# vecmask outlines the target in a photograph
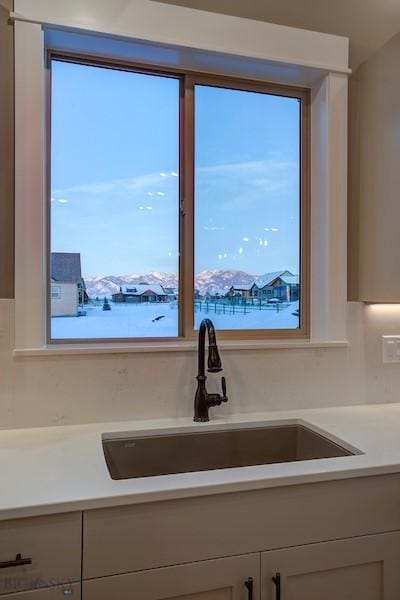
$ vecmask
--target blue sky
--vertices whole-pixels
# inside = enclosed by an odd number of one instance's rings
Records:
[[[175,79],[53,61],[52,75],[52,251],[81,252],[83,276],[120,275],[158,271],[176,273],[178,262],[178,164],[179,83]],[[240,268],[254,275],[286,267],[298,273],[299,223],[299,102],[295,99],[202,86],[196,86],[196,270]]]

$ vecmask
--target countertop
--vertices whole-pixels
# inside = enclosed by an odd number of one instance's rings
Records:
[[[275,412],[251,413],[221,418],[215,413],[211,422],[206,424],[193,423],[190,418],[154,420],[10,430],[0,430],[0,520],[31,516],[221,493],[290,485],[400,472],[400,404],[389,404]],[[313,428],[327,433],[330,438],[363,452],[354,456],[275,464],[115,481],[110,478],[104,459],[102,447],[102,434],[125,432],[142,434],[231,428],[256,426],[278,422],[307,423]]]

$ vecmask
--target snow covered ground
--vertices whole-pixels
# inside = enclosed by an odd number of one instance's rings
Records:
[[[270,306],[266,309],[265,304],[260,311],[256,306],[250,309],[246,307],[246,313],[244,314],[243,307],[237,307],[234,315],[230,306],[225,308],[225,313],[220,305],[210,302],[207,313],[203,303],[202,310],[196,310],[195,317],[195,327],[198,328],[202,319],[207,317],[211,319],[217,329],[276,329],[294,329],[299,327],[299,317],[292,314],[299,308],[299,301],[283,305],[278,305],[278,308]]]
[[[76,317],[52,317],[51,322],[51,338],[57,339],[131,338],[150,337],[176,337],[178,333],[178,313],[176,303],[154,304],[145,304],[139,305],[110,303],[112,311],[103,311],[101,306],[85,306],[86,316]],[[195,324],[197,329],[203,318],[208,317],[214,322],[216,329],[261,329],[298,328],[298,318],[292,314],[298,307],[298,302],[287,305],[278,312],[274,309],[262,310],[252,310],[244,315],[242,310],[233,314],[223,313],[220,306],[215,307],[210,303],[207,311],[203,305],[201,312],[197,310],[195,316]],[[153,321],[160,316],[164,318]]]
[[[161,304],[152,303],[139,305],[131,304],[114,303],[110,302],[111,311],[103,311],[101,306],[85,306],[86,316],[76,317],[55,317],[51,319],[51,333],[53,339],[74,339],[112,338],[157,337],[174,337],[178,335],[178,313],[176,305],[167,303]],[[153,322],[153,318],[164,317]]]

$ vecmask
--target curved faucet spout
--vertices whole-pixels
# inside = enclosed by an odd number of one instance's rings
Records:
[[[214,325],[210,319],[207,318],[202,320],[199,329],[198,352],[198,376],[205,375],[205,341],[206,331],[208,334],[208,352],[209,350],[207,367],[209,372],[220,372],[222,369],[221,361],[216,342],[216,337]]]
[[[210,406],[215,406],[227,401],[225,390],[225,380],[223,377],[223,395],[215,394],[208,394],[206,389],[205,360],[205,343],[206,331],[208,334],[208,371],[212,373],[220,372],[222,369],[221,361],[217,346],[214,326],[211,320],[207,318],[201,321],[199,329],[198,350],[198,372],[197,379],[198,383],[195,398],[195,410],[194,421],[209,421],[208,411]]]

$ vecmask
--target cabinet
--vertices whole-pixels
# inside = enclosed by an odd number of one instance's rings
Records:
[[[400,596],[400,571],[398,567],[398,560],[400,549],[400,532],[390,533],[330,542],[261,553],[261,600],[345,600],[398,600]]]
[[[349,299],[375,303],[400,303],[400,247],[399,238],[400,204],[399,200],[400,174],[398,159],[400,150],[399,123],[400,110],[399,105],[400,83],[398,68],[400,57],[400,36],[396,35],[360,66],[351,79],[350,126],[349,215]]]
[[[0,600],[66,600],[103,600],[400,600],[400,570],[398,566],[400,553],[400,475],[390,475],[217,495],[92,510],[84,513],[73,513],[0,522]],[[17,554],[30,559],[26,565],[15,561]]]
[[[77,600],[81,599],[80,583],[76,583],[77,584],[59,586],[43,589],[32,590],[24,592],[19,592],[11,594],[2,595],[2,600]]]
[[[23,590],[35,590],[39,588],[50,588],[64,583],[79,582],[81,577],[81,552],[82,518],[81,513],[71,513],[50,516],[20,519],[0,522],[0,596],[2,600],[6,595]],[[50,599],[61,596],[54,590],[55,597],[50,595]],[[39,593],[31,599],[42,598]],[[48,598],[43,591],[43,598]],[[30,600],[29,593],[26,598]],[[20,597],[25,600],[25,596]]]
[[[83,582],[83,600],[130,600],[134,599],[147,600],[246,600],[258,599],[260,592],[259,583],[260,561],[259,553],[242,556],[199,562],[102,578]]]
[[[89,579],[225,557],[372,534],[400,530],[400,477],[396,475],[362,478],[216,495],[92,510],[84,513],[83,532],[83,579]]]

